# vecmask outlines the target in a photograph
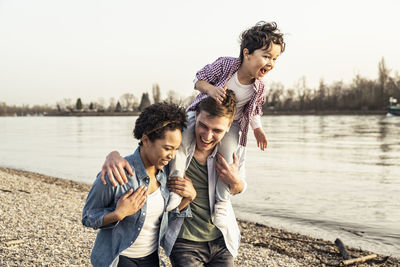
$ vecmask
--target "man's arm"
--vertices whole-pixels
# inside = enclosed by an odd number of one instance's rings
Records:
[[[103,165],[102,167],[101,176],[101,180],[104,185],[106,184],[105,174],[107,173],[109,181],[113,186],[117,186],[117,182],[114,180],[117,180],[120,185],[126,184],[128,180],[127,179],[124,169],[131,175],[133,176],[133,172],[129,162],[122,157],[120,156],[119,152],[115,151],[114,151],[107,155],[106,160]]]

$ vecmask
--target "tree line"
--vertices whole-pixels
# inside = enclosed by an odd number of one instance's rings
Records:
[[[152,86],[152,96],[147,92],[143,93],[140,98],[138,96],[131,93],[126,93],[120,96],[119,98],[111,97],[108,101],[101,97],[96,101],[84,102],[80,97],[75,100],[69,98],[65,98],[57,102],[55,106],[43,105],[37,105],[33,106],[25,105],[20,106],[12,105],[13,106],[8,105],[4,102],[0,102],[0,116],[15,116],[38,115],[64,115],[70,113],[92,112],[99,113],[134,112],[140,112],[153,103],[157,103],[161,101],[166,101],[175,103],[184,106],[188,105],[195,97],[195,93],[188,97],[183,99],[179,98],[179,94],[172,90],[168,91],[166,98],[162,100],[160,87],[157,83]]]
[[[285,88],[282,83],[273,83],[268,87],[266,101],[265,105],[263,106],[264,112],[273,112],[286,111],[293,112],[326,111],[382,111],[386,109],[390,96],[400,100],[400,76],[396,71],[393,75],[386,65],[383,57],[378,64],[378,77],[376,80],[370,79],[356,75],[350,84],[346,84],[341,81],[337,81],[327,85],[322,79],[320,82],[318,88],[311,88],[307,86],[306,78],[302,77],[292,88]],[[66,98],[56,103],[56,108],[48,105],[37,105],[30,107],[29,105],[15,106],[8,106],[5,102],[0,102],[0,116],[46,114],[54,112],[139,112],[152,103],[156,103],[164,100],[186,106],[193,100],[196,95],[195,90],[191,96],[184,99],[179,98],[177,92],[170,90],[165,99],[161,99],[161,91],[158,84],[154,84],[152,88],[152,98],[148,92],[142,94],[140,98],[132,93],[126,93],[122,95],[117,99],[111,97],[108,102],[103,98],[85,103],[79,98],[76,100]]]
[[[265,105],[263,106],[264,112],[272,111],[296,111],[300,112],[313,111],[375,111],[382,111],[387,108],[389,98],[393,97],[400,100],[400,76],[397,72],[391,76],[391,71],[386,66],[384,58],[382,58],[378,65],[378,78],[375,80],[356,75],[350,84],[346,84],[341,81],[336,81],[329,85],[321,79],[318,88],[311,89],[307,86],[305,77],[300,78],[296,85],[292,88],[285,89],[281,83],[272,83],[267,92],[267,100]]]

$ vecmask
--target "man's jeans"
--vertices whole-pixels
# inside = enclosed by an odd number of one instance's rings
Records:
[[[215,240],[207,242],[198,242],[182,239],[177,239],[172,250],[170,257],[171,262],[173,267],[188,267],[186,266],[195,267],[211,266],[226,267],[232,267],[234,262],[233,257],[228,250],[225,245],[224,239],[225,238],[221,237]]]

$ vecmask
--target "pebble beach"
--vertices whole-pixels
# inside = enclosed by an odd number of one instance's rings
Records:
[[[81,213],[90,185],[28,172],[0,167],[0,266],[90,266],[90,252],[96,236],[96,231],[85,227],[81,223]],[[242,241],[238,256],[235,260],[235,266],[339,266],[344,264],[344,260],[334,242],[314,238],[254,223],[238,220],[242,235]],[[375,258],[362,263],[356,263],[348,266],[400,266],[400,262],[398,258],[378,254]],[[374,254],[373,252],[347,247],[351,258],[358,258]],[[168,259],[163,257],[166,264],[170,266]]]

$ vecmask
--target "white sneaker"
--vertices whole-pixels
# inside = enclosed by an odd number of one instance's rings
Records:
[[[177,207],[178,207],[181,202],[182,198],[183,197],[174,192],[170,192],[169,197],[169,198],[167,206],[167,211],[169,211],[173,210]]]
[[[216,226],[219,228],[225,228],[227,225],[226,221],[227,215],[227,202],[225,201],[217,201],[214,206],[213,222],[215,226]]]

